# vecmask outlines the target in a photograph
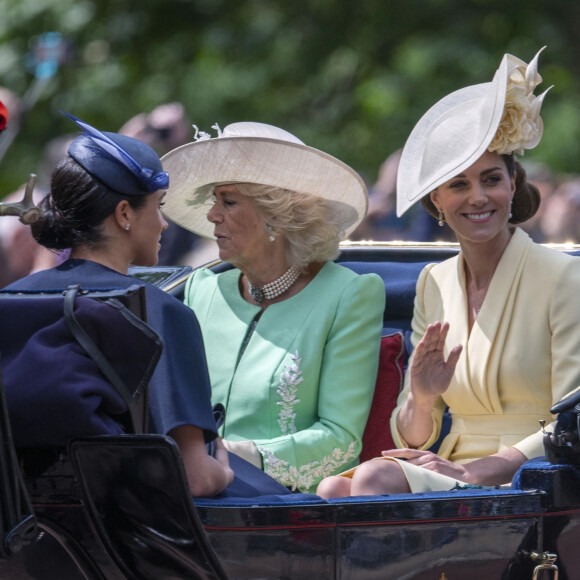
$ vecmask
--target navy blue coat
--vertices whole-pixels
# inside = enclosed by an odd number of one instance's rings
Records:
[[[144,285],[146,289],[147,322],[164,340],[164,348],[150,383],[150,432],[166,434],[173,428],[183,425],[193,425],[203,429],[206,441],[212,441],[217,434],[211,406],[210,382],[205,361],[203,342],[197,319],[192,311],[177,299],[154,286],[117,272],[92,261],[71,259],[56,267],[30,275],[9,285],[7,290],[50,290],[63,289],[72,284],[79,284],[85,289],[102,289],[125,288],[137,284]],[[89,432],[75,434],[117,434],[123,431],[118,423],[106,418],[107,411],[118,413],[122,403],[113,393],[106,394],[101,385],[93,396],[88,396],[88,389],[97,387],[94,385],[85,389],[80,396],[82,403],[88,405],[85,415],[90,416],[92,410],[96,410],[95,396],[103,403]],[[63,401],[62,417],[46,417],[53,425],[58,426],[60,422],[70,423],[71,415]],[[29,399],[29,404],[42,408],[43,402],[39,393]],[[111,340],[116,340],[115,329],[111,327]],[[55,359],[55,371],[58,371],[59,361]],[[47,350],[44,355],[51,356]]]

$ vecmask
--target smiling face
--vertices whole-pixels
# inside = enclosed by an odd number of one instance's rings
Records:
[[[145,203],[142,207],[134,210],[130,225],[131,241],[133,248],[131,263],[134,265],[145,266],[153,266],[157,264],[158,260],[158,254],[161,246],[160,242],[162,232],[166,230],[168,226],[161,212],[164,198],[166,194],[165,190],[160,190],[147,196]]]
[[[455,233],[459,242],[486,242],[496,239],[509,239],[508,223],[511,207],[511,203],[515,190],[515,176],[510,176],[504,160],[496,153],[486,152],[469,168],[440,186],[430,195],[435,207],[443,212],[445,220]]]
[[[252,268],[262,261],[267,261],[271,245],[268,241],[268,234],[265,224],[258,211],[252,197],[241,194],[235,184],[216,186],[214,192],[214,204],[208,213],[207,218],[214,226],[214,233],[218,245],[220,259],[231,263],[243,270],[246,265]]]

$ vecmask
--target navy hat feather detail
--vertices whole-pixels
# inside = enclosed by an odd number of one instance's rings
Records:
[[[62,113],[72,119],[84,132],[72,141],[67,153],[89,173],[114,191],[124,195],[145,195],[163,189],[167,189],[169,185],[169,176],[164,170],[158,154],[149,146],[140,140],[120,134],[100,131],[67,113]]]

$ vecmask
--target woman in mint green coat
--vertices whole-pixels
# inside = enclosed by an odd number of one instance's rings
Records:
[[[220,432],[228,449],[253,463],[292,490],[314,491],[320,479],[356,465],[374,390],[385,297],[383,281],[376,275],[359,275],[331,261],[338,255],[340,241],[356,228],[366,213],[368,193],[358,173],[332,156],[308,146],[283,129],[258,123],[233,123],[214,139],[203,133],[200,139],[168,153],[162,161],[172,180],[164,215],[191,231],[217,240],[220,258],[236,267],[218,274],[204,268],[195,272],[186,285],[185,301],[195,312],[202,328],[212,388],[212,402],[226,405],[226,418]]]

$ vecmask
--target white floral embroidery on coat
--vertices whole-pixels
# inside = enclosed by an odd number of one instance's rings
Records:
[[[282,373],[277,391],[282,400],[277,403],[281,408],[279,415],[278,422],[283,435],[296,433],[296,428],[295,424],[296,414],[294,411],[294,406],[301,401],[297,397],[297,387],[303,380],[302,374],[300,368],[302,360],[297,350],[294,355],[290,355],[292,363],[285,365],[286,371]]]
[[[341,467],[356,457],[355,452],[355,442],[351,442],[346,452],[339,448],[335,448],[330,455],[323,458],[319,461],[314,461],[298,467],[290,465],[287,461],[278,458],[269,450],[262,446],[257,446],[264,457],[265,472],[283,485],[287,486],[293,490],[297,489],[302,492],[306,492],[324,478],[332,474]]]

